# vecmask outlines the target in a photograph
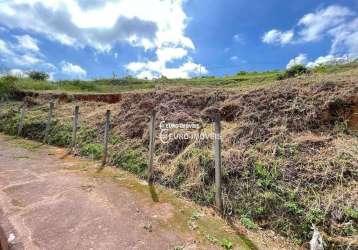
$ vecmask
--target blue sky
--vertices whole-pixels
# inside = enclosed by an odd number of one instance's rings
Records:
[[[131,75],[141,78],[154,78],[163,75],[171,78],[182,77],[186,78],[201,75],[214,75],[219,76],[233,74],[241,70],[256,71],[282,69],[299,63],[311,66],[354,58],[358,57],[358,1],[354,0],[319,1],[305,0],[293,0],[289,1],[275,0],[108,0],[20,0],[8,1],[0,0],[0,68],[14,74],[25,74],[30,70],[40,70],[48,72],[53,79],[88,79],[106,77]]]

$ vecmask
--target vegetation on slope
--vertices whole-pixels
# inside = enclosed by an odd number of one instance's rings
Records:
[[[49,138],[51,144],[65,146],[70,144],[72,114],[75,104],[80,106],[80,129],[75,153],[97,158],[101,156],[104,115],[107,109],[112,109],[110,153],[110,162],[144,178],[147,162],[148,131],[147,127],[148,115],[154,105],[158,111],[158,121],[183,122],[197,122],[202,124],[204,133],[212,131],[210,114],[219,111],[223,121],[223,155],[225,215],[237,217],[245,227],[272,229],[300,244],[309,240],[312,222],[318,225],[331,249],[343,249],[354,241],[358,228],[358,196],[358,144],[356,115],[358,104],[358,72],[356,67],[350,67],[349,72],[344,71],[320,77],[316,75],[284,80],[270,88],[260,88],[244,92],[233,91],[229,92],[216,89],[195,89],[180,88],[153,92],[124,94],[120,102],[113,104],[90,102],[56,103],[55,116]],[[156,182],[177,189],[184,195],[203,205],[213,205],[214,195],[214,173],[211,140],[201,140],[177,139],[166,144],[156,141]],[[48,99],[32,99],[25,119],[24,136],[42,141],[48,109]],[[11,101],[0,109],[0,131],[16,134],[20,102]]]
[[[189,79],[168,79],[164,77],[158,79],[148,80],[139,79],[131,77],[106,79],[98,79],[89,81],[77,80],[51,81],[47,81],[48,75],[42,72],[29,72],[29,78],[16,78],[15,85],[18,90],[43,91],[79,92],[113,93],[139,90],[149,90],[159,86],[168,87],[174,86],[177,87],[183,86],[190,87],[218,87],[228,89],[258,87],[270,84],[276,81],[305,74],[316,73],[335,73],[343,71],[356,66],[358,62],[352,62],[354,63],[343,65],[319,66],[310,70],[301,65],[296,66],[283,72],[279,71],[255,72],[250,72],[240,71],[236,76],[216,77],[206,76]]]

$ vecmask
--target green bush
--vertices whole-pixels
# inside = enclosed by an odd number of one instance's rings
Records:
[[[236,74],[239,76],[246,75],[249,73],[245,71],[241,71]]]
[[[53,125],[48,138],[48,143],[53,145],[62,146],[64,147],[70,145],[72,138],[72,128],[71,124],[56,124],[54,125]]]
[[[253,221],[252,219],[245,215],[242,215],[240,218],[240,220],[241,224],[247,228],[248,229],[256,229],[257,227],[257,226]]]
[[[308,67],[307,69],[304,65],[302,65],[298,64],[300,65],[295,65],[285,71],[285,77],[287,78],[296,77],[296,76],[304,74],[309,73]]]
[[[325,65],[319,65],[317,66],[312,69],[314,71],[312,72],[319,73],[326,73],[328,71],[328,67]]]
[[[323,221],[325,216],[324,212],[319,209],[313,208],[306,213],[305,218],[306,222],[310,223],[310,224],[314,223],[315,224],[319,223]]]
[[[48,79],[49,77],[49,75],[47,73],[38,71],[32,71],[28,73],[29,77],[34,80],[44,81]]]
[[[143,177],[148,166],[146,158],[145,158],[140,150],[134,149],[130,149],[130,148],[121,152],[117,155],[114,156],[114,161],[116,165],[126,170]]]
[[[17,89],[15,85],[17,78],[13,76],[8,76],[0,78],[0,99],[7,98],[11,97],[15,93]]]
[[[278,73],[276,77],[276,80],[283,80],[289,78],[295,77],[303,74],[307,74],[310,73],[310,70],[306,67],[303,65],[295,65],[285,71],[284,73]]]
[[[102,155],[103,151],[103,145],[96,143],[89,143],[82,145],[80,149],[80,153],[83,155],[92,157],[94,159],[100,159]]]

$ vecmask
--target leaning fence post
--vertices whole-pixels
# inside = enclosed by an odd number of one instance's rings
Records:
[[[46,143],[48,139],[49,134],[51,127],[52,116],[53,112],[54,104],[53,102],[50,102],[49,107],[48,118],[45,131],[44,136],[43,142]]]
[[[23,128],[25,115],[27,103],[26,104],[26,100],[23,104],[22,108],[21,109],[20,118],[19,122],[17,135],[20,136],[21,136],[21,135]]]
[[[155,141],[155,123],[156,111],[152,109],[150,117],[149,130],[149,136],[150,134],[149,143],[149,156],[148,175],[148,183],[151,184],[153,183],[153,165]]]
[[[108,139],[109,135],[110,119],[110,110],[107,110],[106,113],[105,127],[104,140],[103,156],[102,161],[102,167],[105,166],[106,162],[107,162],[108,148]]]
[[[215,191],[216,191],[215,195],[216,207],[221,214],[223,211],[222,189],[221,182],[222,184],[222,180],[221,159],[221,127],[219,114],[215,116],[214,125],[215,129],[214,146],[215,169]]]
[[[71,150],[75,147],[76,143],[76,138],[78,122],[79,110],[79,106],[76,106],[74,112],[73,124],[72,137],[71,146]]]

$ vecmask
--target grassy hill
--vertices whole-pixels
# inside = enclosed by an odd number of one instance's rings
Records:
[[[311,224],[317,224],[330,249],[344,249],[348,246],[357,247],[358,212],[358,64],[352,64],[317,68],[313,73],[276,81],[281,72],[254,73],[222,78],[211,78],[144,81],[133,79],[59,82],[55,83],[16,78],[11,89],[7,88],[7,92],[23,90],[50,90],[56,92],[66,92],[71,95],[75,92],[95,93],[122,92],[117,103],[79,101],[74,98],[56,99],[53,123],[49,138],[49,144],[68,146],[71,139],[71,120],[75,105],[80,105],[80,126],[76,148],[74,153],[96,159],[101,158],[104,116],[107,109],[112,110],[110,150],[110,163],[145,178],[147,166],[148,142],[148,116],[153,106],[158,110],[157,129],[160,121],[179,123],[193,122],[201,124],[203,133],[209,133],[213,130],[211,122],[213,113],[218,112],[222,118],[224,190],[224,204],[226,216],[232,217],[251,230],[272,230],[286,237],[299,246],[311,238]],[[205,206],[212,206],[214,202],[214,175],[211,139],[195,140],[184,138],[175,139],[164,145],[157,137],[155,153],[155,182],[176,189],[181,194]],[[25,120],[23,136],[37,140],[42,140],[47,119],[48,103],[54,96],[45,94],[28,98],[29,105]],[[16,133],[22,101],[13,99],[2,104],[0,111],[0,131],[10,134]],[[188,133],[198,133],[191,129]]]
[[[269,71],[267,72],[241,72],[234,76],[220,77],[221,78],[205,76],[200,78],[186,79],[168,79],[164,78],[151,80],[143,80],[129,77],[118,79],[101,79],[86,81],[77,80],[67,81],[37,81],[26,78],[18,78],[15,83],[15,87],[20,90],[39,91],[73,92],[85,92],[108,93],[116,93],[132,91],[140,91],[153,89],[157,86],[166,87],[178,87],[182,86],[189,87],[210,87],[228,89],[245,89],[258,87],[274,83],[283,76],[284,72],[278,71]],[[358,62],[344,65],[335,65],[318,67],[312,70],[312,73],[317,74],[325,74],[342,72],[357,67]]]

